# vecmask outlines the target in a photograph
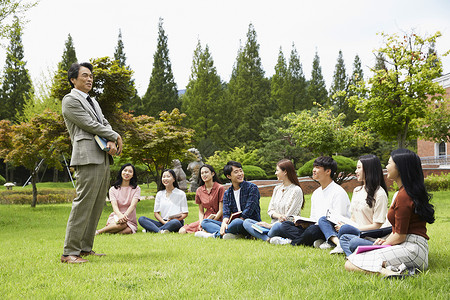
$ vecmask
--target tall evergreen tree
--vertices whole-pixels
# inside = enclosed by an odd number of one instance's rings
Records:
[[[287,76],[287,88],[289,92],[286,101],[283,106],[283,109],[279,108],[283,114],[285,113],[294,112],[305,109],[310,109],[313,103],[308,101],[307,92],[307,83],[305,77],[303,73],[302,66],[300,62],[300,57],[293,43],[289,60],[289,64]]]
[[[277,63],[275,67],[275,73],[271,79],[271,100],[278,108],[278,115],[285,113],[281,111],[282,108],[286,108],[282,105],[287,101],[288,96],[287,83],[287,69],[286,60],[282,50],[280,46],[280,48]],[[276,109],[274,106],[274,110]]]
[[[379,53],[375,55],[376,57],[376,62],[374,68],[374,70],[383,70],[387,71],[387,67],[385,63],[385,59],[383,53]]]
[[[337,113],[346,113],[348,109],[347,95],[346,95],[348,83],[348,79],[346,73],[346,69],[343,57],[342,51],[340,49],[337,60],[333,77],[333,81],[330,90],[330,97],[332,105],[334,105]]]
[[[213,59],[209,51],[208,44],[203,51],[199,40],[197,46],[194,52],[190,78],[183,99],[182,107],[187,116],[186,122],[189,127],[195,130],[195,134],[194,139],[201,153],[206,156],[211,155],[223,145],[221,134],[222,112],[220,106],[220,102],[223,95],[223,87],[219,76],[214,65]]]
[[[134,85],[134,79],[131,79],[129,83],[130,89],[134,90],[133,95],[129,101],[122,102],[122,107],[124,111],[135,113],[139,110],[139,106],[142,105],[141,100],[136,89]],[[114,56],[115,60],[117,61],[119,66],[131,71],[131,67],[127,65],[126,60],[126,56],[123,43],[121,30],[119,29],[118,41],[117,45],[115,49]]]
[[[328,105],[328,93],[326,89],[326,85],[322,74],[322,70],[320,64],[320,59],[316,51],[313,61],[313,66],[311,75],[311,79],[309,80],[307,90],[308,94],[309,102],[314,103],[314,102],[323,106]]]
[[[5,66],[0,95],[0,119],[7,119],[14,122],[22,115],[24,106],[26,99],[30,98],[33,92],[31,80],[24,60],[24,51],[22,41],[22,30],[18,19],[16,16],[11,29],[11,36],[10,43],[7,49]]]
[[[52,85],[50,94],[52,98],[61,100],[66,94],[70,92],[71,87],[67,80],[67,72],[72,64],[78,61],[77,59],[76,52],[72,37],[69,32],[66,42],[65,40],[65,48],[61,60],[58,64],[58,69],[55,74]]]
[[[270,99],[270,83],[268,79],[264,77],[264,71],[261,64],[261,59],[259,55],[259,45],[256,38],[256,32],[252,24],[250,23],[247,35],[247,40],[245,46],[238,51],[237,61],[234,66],[229,84],[228,85],[230,101],[233,113],[229,114],[228,119],[229,132],[234,138],[234,146],[248,145],[252,147],[260,147],[262,142],[259,138],[259,134],[262,128],[262,123],[265,117],[271,116],[274,105]]]
[[[366,95],[362,90],[355,88],[362,84],[364,79],[364,75],[363,70],[361,65],[361,61],[358,55],[356,55],[354,60],[353,67],[352,75],[349,79],[349,87],[347,92],[346,101],[347,109],[344,113],[346,114],[346,118],[344,124],[347,126],[353,123],[357,119],[363,118],[363,116],[355,111],[354,107],[348,105],[350,97],[357,95],[361,99],[365,99]]]
[[[163,28],[163,19],[160,17],[158,26],[159,30],[158,36],[157,49],[154,55],[153,67],[148,88],[142,100],[142,105],[138,112],[141,114],[146,114],[150,116],[159,117],[160,112],[164,110],[170,112],[174,108],[180,106],[179,103],[177,87],[173,76],[170,59],[169,58],[169,51],[167,43],[168,38]]]

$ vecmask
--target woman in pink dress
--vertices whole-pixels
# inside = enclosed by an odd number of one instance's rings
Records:
[[[210,165],[204,164],[199,170],[199,177],[198,181],[199,187],[196,192],[195,200],[199,207],[199,220],[193,223],[183,226],[178,232],[182,234],[187,233],[194,233],[202,230],[201,223],[204,219],[211,219],[219,221],[222,221],[223,207],[223,197],[225,189],[220,183],[214,168]]]
[[[105,227],[97,231],[96,234],[109,233],[130,234],[135,233],[137,229],[136,208],[137,202],[140,201],[140,188],[137,184],[137,177],[135,168],[132,164],[128,163],[121,167],[116,181],[110,189],[109,192],[109,196],[113,210],[108,219]]]

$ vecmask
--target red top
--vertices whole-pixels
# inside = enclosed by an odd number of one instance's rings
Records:
[[[206,209],[205,213],[204,218],[206,218],[211,214],[216,214],[219,210],[219,202],[223,202],[224,188],[220,183],[214,182],[209,194],[205,185],[200,186],[196,191],[195,202],[198,204],[202,204],[203,208]],[[221,221],[222,217],[218,220]]]
[[[387,217],[389,221],[392,225],[392,232],[400,234],[413,234],[421,236],[428,240],[429,238],[426,233],[427,231],[426,226],[426,222],[418,215],[414,211],[414,204],[411,197],[407,193],[403,186],[402,186],[399,191],[393,205],[389,208]]]

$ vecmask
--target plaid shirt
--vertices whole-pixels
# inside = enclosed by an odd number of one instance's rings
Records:
[[[257,221],[261,221],[260,212],[260,194],[258,189],[256,185],[247,181],[243,181],[240,185],[240,205],[242,212],[241,218],[246,219],[251,219]],[[229,218],[231,214],[238,211],[234,195],[233,184],[231,187],[225,191],[223,199],[223,218]]]

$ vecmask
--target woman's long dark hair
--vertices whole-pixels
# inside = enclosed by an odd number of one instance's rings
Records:
[[[377,156],[372,154],[368,154],[360,157],[359,159],[363,167],[365,185],[364,187],[367,194],[366,203],[371,209],[375,203],[375,196],[376,190],[380,187],[384,189],[387,195],[388,193],[387,187],[386,185],[380,160]]]
[[[117,176],[116,180],[113,184],[112,186],[114,186],[117,190],[121,185],[123,180],[122,176],[122,172],[126,167],[131,166],[133,170],[133,176],[130,180],[130,185],[134,190],[137,186],[137,175],[135,167],[131,163],[127,163],[122,166],[121,167]]]
[[[277,164],[277,165],[282,171],[286,171],[288,179],[295,185],[299,186],[301,189],[300,184],[296,173],[294,164],[290,160],[286,159],[281,159]],[[302,191],[303,199],[301,209],[303,209],[305,204],[305,201],[303,192]]]
[[[212,172],[210,173],[214,173],[213,179],[212,177],[213,182],[216,182],[221,183],[217,175],[217,174],[212,166],[208,164],[204,164],[199,168],[198,175],[198,181],[197,179],[198,186],[201,186],[205,184],[201,177],[201,169],[205,167],[209,169]]]
[[[162,177],[164,173],[165,172],[169,172],[174,179],[173,185],[175,188],[179,188],[179,187],[174,170],[170,169],[164,169],[161,173],[160,182],[158,187],[158,191],[165,190],[166,188],[162,182]]]
[[[427,192],[424,182],[424,177],[420,159],[417,154],[407,149],[400,148],[391,152],[391,156],[399,172],[401,180],[407,194],[411,197],[414,204],[414,212],[427,222],[431,224],[435,221],[434,212],[434,207],[430,202],[432,195]]]

